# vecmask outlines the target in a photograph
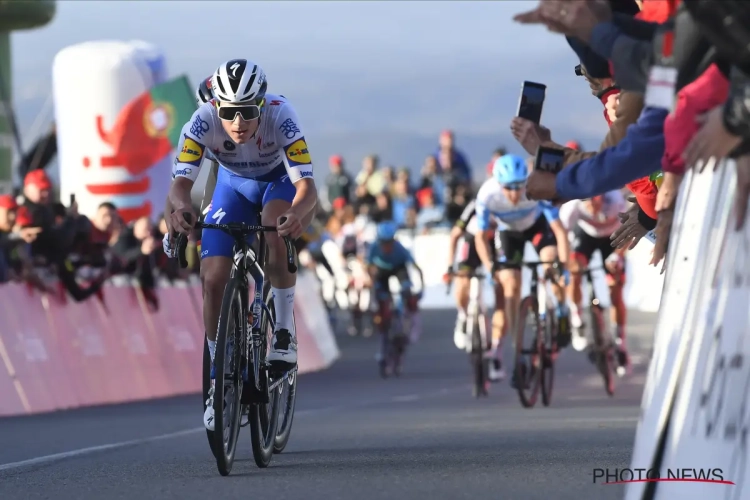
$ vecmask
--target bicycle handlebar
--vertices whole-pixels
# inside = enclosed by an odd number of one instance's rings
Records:
[[[243,223],[214,224],[197,221],[194,227],[200,227],[206,229],[216,229],[224,232],[234,238],[236,242],[243,242],[246,237],[251,234],[263,231],[269,232],[273,231],[277,231],[277,226],[251,225]],[[295,262],[295,253],[291,238],[284,236],[282,238],[286,247],[288,271],[292,274],[296,273],[298,268]],[[177,243],[177,255],[179,264],[182,269],[187,267],[186,251],[187,243],[187,236],[179,233]],[[190,213],[185,213],[184,216],[186,222],[190,223],[192,217]],[[282,224],[287,220],[284,216],[280,220]]]

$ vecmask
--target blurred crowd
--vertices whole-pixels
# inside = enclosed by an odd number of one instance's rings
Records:
[[[25,174],[21,196],[0,195],[0,283],[12,281],[25,282],[40,290],[65,298],[69,294],[75,301],[82,301],[99,292],[105,280],[114,275],[125,274],[137,279],[152,306],[159,306],[155,290],[157,276],[163,276],[171,280],[185,278],[189,272],[197,270],[197,265],[186,271],[178,269],[176,262],[166,258],[162,250],[161,240],[166,227],[162,217],[156,224],[144,216],[126,225],[119,214],[114,204],[107,202],[100,204],[92,218],[79,215],[74,198],[66,205],[53,199],[53,184],[44,169],[35,169]],[[193,249],[193,262],[197,258]]]
[[[377,155],[366,156],[362,161],[361,169],[355,175],[347,169],[344,159],[336,154],[329,159],[330,173],[325,180],[324,195],[321,200],[322,215],[330,217],[326,223],[328,232],[335,236],[337,232],[335,226],[345,225],[357,219],[363,219],[375,223],[387,220],[395,221],[402,229],[412,230],[420,234],[437,227],[451,227],[475,194],[477,188],[486,178],[476,178],[465,154],[455,146],[454,131],[446,130],[440,134],[437,149],[426,157],[417,178],[410,168],[381,165]],[[505,154],[504,148],[499,148],[494,152],[489,164],[490,168],[496,158]]]

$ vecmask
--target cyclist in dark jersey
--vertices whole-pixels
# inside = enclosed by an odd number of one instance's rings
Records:
[[[443,280],[447,285],[451,280],[455,280],[455,295],[458,313],[454,333],[454,342],[457,348],[464,349],[466,340],[466,323],[469,298],[470,274],[481,271],[482,263],[477,253],[474,242],[476,233],[478,229],[476,217],[476,201],[472,200],[466,207],[452,229],[450,235],[447,272],[443,276]],[[493,314],[492,329],[493,347],[498,348],[502,337],[501,327],[497,320],[498,312],[503,305],[502,301],[498,302],[497,297],[502,298],[502,290],[500,284],[494,284],[495,302],[495,313]],[[499,356],[495,356],[495,361],[490,370],[490,379],[494,381],[501,380],[505,377]],[[499,239],[496,239],[496,248],[499,244]]]

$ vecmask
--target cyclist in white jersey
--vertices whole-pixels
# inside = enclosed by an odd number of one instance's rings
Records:
[[[478,230],[475,236],[476,250],[483,264],[492,269],[495,280],[502,285],[504,303],[497,325],[502,337],[509,330],[515,332],[521,292],[521,268],[526,242],[531,242],[542,261],[559,260],[564,270],[568,259],[569,250],[567,234],[559,219],[559,210],[547,202],[533,201],[526,198],[525,185],[528,173],[525,159],[515,155],[504,155],[496,160],[493,166],[492,177],[481,186],[476,197],[476,211]],[[491,261],[490,245],[496,231],[491,226],[492,220],[496,223],[501,247],[499,263]],[[560,306],[559,315],[567,315],[564,293],[556,287],[552,287]],[[558,332],[558,346],[565,347],[569,342],[569,332]],[[499,357],[500,340],[493,339],[493,344]],[[563,279],[568,282],[568,271],[563,270]],[[515,385],[515,375],[511,381]]]
[[[560,210],[560,217],[563,224],[572,234],[573,238],[570,267],[571,275],[571,282],[568,288],[568,295],[571,307],[571,325],[573,329],[573,346],[578,350],[585,349],[587,342],[581,331],[582,324],[581,311],[582,293],[581,289],[582,277],[577,271],[587,266],[594,252],[599,251],[606,270],[607,283],[610,290],[612,324],[617,325],[616,339],[618,346],[618,364],[627,370],[629,364],[625,340],[626,308],[623,298],[623,288],[625,280],[625,249],[612,249],[610,237],[621,224],[618,214],[625,211],[626,203],[620,190],[614,190],[587,200],[574,200],[563,205]]]
[[[193,225],[185,220],[184,214],[189,213],[196,220],[190,199],[190,192],[206,152],[210,150],[221,166],[206,219],[214,223],[245,222],[251,224],[278,225],[278,233],[267,233],[269,253],[265,269],[270,280],[274,298],[276,321],[268,362],[280,369],[291,369],[297,364],[297,345],[293,316],[296,276],[288,272],[286,264],[286,249],[281,237],[299,238],[312,220],[317,200],[312,163],[302,128],[294,108],[283,96],[268,94],[265,72],[256,64],[243,58],[228,61],[217,68],[211,80],[214,99],[200,106],[183,128],[173,169],[169,200],[174,211],[169,219],[170,229],[187,234]],[[206,229],[202,233],[201,267],[204,301],[204,324],[212,360],[215,354],[217,325],[223,293],[232,264],[233,239],[222,231]],[[209,391],[210,396],[204,416],[204,426],[213,431],[213,391]],[[257,211],[261,211],[261,221],[257,221]]]
[[[466,334],[467,309],[469,301],[470,275],[483,266],[475,248],[475,236],[478,231],[478,224],[476,214],[476,200],[472,200],[467,205],[452,229],[450,235],[447,270],[443,277],[443,281],[448,285],[451,280],[455,280],[455,295],[458,313],[456,325],[454,331],[454,343],[458,349],[464,349],[467,341]],[[494,286],[495,300],[495,311],[492,318],[492,338],[498,343],[502,336],[501,310],[503,309],[503,290],[497,281]],[[489,377],[492,382],[502,380],[505,376],[500,360],[497,355],[490,367]],[[493,262],[499,250],[499,238],[495,238],[497,243],[489,248],[494,251]]]
[[[210,168],[204,188],[203,198],[201,205],[201,213],[207,211],[216,183],[219,164],[211,151],[207,150],[205,153],[205,159],[210,161]],[[201,81],[196,91],[196,102],[199,107],[214,98],[213,91],[211,87],[211,76]]]

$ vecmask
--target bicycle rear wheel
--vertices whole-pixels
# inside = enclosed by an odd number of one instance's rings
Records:
[[[243,302],[239,279],[232,277],[228,282],[224,292],[217,334],[215,360],[215,377],[214,410],[215,417],[214,446],[218,468],[221,475],[226,476],[231,472],[235,456],[241,421],[241,405],[240,401],[243,383],[242,370],[242,353],[245,349],[245,336],[243,332],[247,316]]]
[[[614,395],[615,387],[615,365],[613,347],[609,338],[605,338],[605,325],[603,308],[599,305],[592,304],[590,309],[592,322],[592,330],[594,339],[595,359],[597,368],[602,376],[604,382],[605,390],[610,397]]]
[[[557,351],[557,325],[554,320],[555,316],[553,310],[548,308],[544,328],[544,353],[542,363],[541,388],[542,390],[542,402],[544,406],[550,406],[553,391],[554,381],[554,368],[555,358]]]
[[[276,439],[280,398],[278,390],[269,390],[271,375],[266,361],[269,342],[273,334],[272,325],[269,319],[267,310],[262,311],[260,325],[263,342],[257,347],[260,351],[261,368],[259,371],[261,392],[260,397],[261,401],[250,404],[249,418],[253,456],[257,466],[261,468],[269,467],[273,454],[274,444]],[[267,309],[273,305],[272,293],[269,288],[265,295],[265,302]]]
[[[520,314],[518,320],[518,329],[516,335],[515,363],[514,372],[517,392],[522,405],[528,409],[535,405],[541,383],[542,363],[544,351],[543,327],[539,313],[538,300],[533,296],[528,296],[522,300],[520,307]],[[531,327],[531,334],[525,337],[527,322]]]
[[[396,312],[396,317],[392,324],[393,328],[391,334],[392,372],[396,377],[400,377],[403,367],[403,360],[409,341],[408,337],[405,332],[408,327],[409,329],[409,322],[405,320],[402,312]]]
[[[277,424],[277,431],[272,452],[278,454],[284,450],[290,437],[295,410],[298,380],[297,375],[297,370],[296,368],[287,375],[287,377],[278,388],[279,407],[279,420]],[[275,309],[272,300],[268,311],[275,317]],[[296,320],[294,320],[295,324],[296,331]]]

